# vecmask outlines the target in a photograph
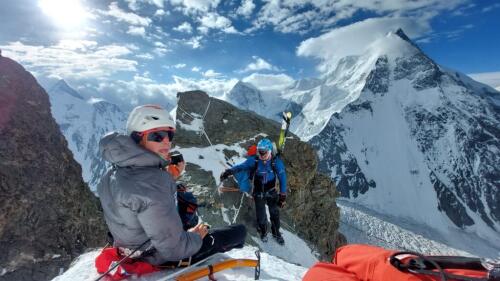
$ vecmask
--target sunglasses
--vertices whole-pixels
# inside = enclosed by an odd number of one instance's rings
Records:
[[[170,143],[172,140],[174,136],[174,131],[168,130],[159,130],[161,131],[156,131],[148,133],[147,138],[148,141],[157,142],[162,142],[167,136]]]
[[[258,150],[259,155],[264,156],[267,154],[268,150]]]

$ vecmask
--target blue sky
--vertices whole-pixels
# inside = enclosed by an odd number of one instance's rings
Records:
[[[112,1],[82,0],[20,0],[3,2],[0,11],[0,47],[4,55],[20,62],[46,87],[61,77],[72,86],[84,94],[104,97],[109,100],[139,103],[163,100],[174,102],[176,92],[198,88],[219,96],[239,80],[251,82],[259,86],[286,85],[299,78],[318,77],[340,56],[357,54],[375,38],[400,27],[437,63],[468,74],[495,87],[500,85],[500,1],[440,0],[382,0],[378,1],[316,0],[255,1],[251,0],[122,0]]]

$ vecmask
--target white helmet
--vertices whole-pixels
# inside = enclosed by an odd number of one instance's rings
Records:
[[[152,129],[162,127],[170,127],[175,128],[175,123],[174,121],[167,111],[158,105],[141,105],[143,106],[138,106],[133,109],[128,118],[126,126],[127,134],[131,135],[130,134],[135,131],[140,132]]]

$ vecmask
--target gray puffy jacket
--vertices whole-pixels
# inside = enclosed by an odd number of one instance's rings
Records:
[[[156,250],[154,254],[146,257],[146,261],[157,265],[169,261],[180,260],[192,256],[201,248],[202,240],[198,234],[184,231],[182,225],[175,202],[176,184],[170,174],[160,169],[165,163],[159,156],[140,147],[128,136],[115,133],[109,133],[100,140],[100,153],[105,160],[112,163],[114,167],[105,174],[96,188],[104,211],[105,220],[115,240],[115,246],[133,249],[150,239],[152,245]]]

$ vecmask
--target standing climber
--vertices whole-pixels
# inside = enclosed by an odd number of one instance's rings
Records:
[[[248,157],[246,161],[242,163],[224,171],[220,176],[221,182],[230,176],[242,171],[248,171],[250,175],[254,174],[253,179],[254,186],[253,193],[255,203],[257,222],[257,227],[261,240],[267,242],[267,226],[266,203],[269,209],[271,224],[271,229],[272,235],[280,245],[284,245],[284,240],[279,230],[280,226],[279,208],[283,208],[285,204],[287,187],[287,179],[284,164],[280,157],[275,155],[272,142],[268,139],[264,138],[257,143],[257,155]],[[276,179],[279,179],[279,195],[276,189]]]

